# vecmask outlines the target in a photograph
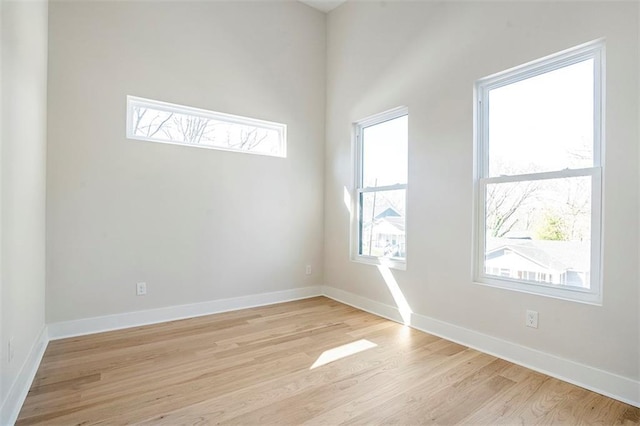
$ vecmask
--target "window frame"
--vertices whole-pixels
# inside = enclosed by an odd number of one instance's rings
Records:
[[[352,214],[351,235],[351,261],[372,265],[383,265],[390,268],[402,270],[406,270],[408,251],[406,237],[408,235],[407,218],[408,188],[408,175],[406,183],[389,185],[377,187],[363,187],[363,141],[362,137],[363,129],[369,127],[409,115],[408,107],[401,106],[367,117],[352,124],[354,161],[352,212],[356,212]],[[363,255],[359,253],[362,224],[362,210],[360,201],[363,194],[368,193],[390,191],[395,190],[405,190],[405,258],[383,257]],[[408,166],[408,154],[406,160]]]
[[[474,84],[474,209],[473,279],[474,283],[566,300],[598,305],[602,305],[602,254],[603,180],[604,170],[605,44],[604,39],[599,39],[481,79]],[[538,283],[515,278],[499,277],[485,273],[486,221],[486,189],[489,184],[568,178],[573,177],[589,177],[591,181],[591,212],[590,289],[568,286],[564,287],[548,283]],[[516,175],[504,175],[491,177],[489,173],[489,106],[488,97],[491,90],[567,67],[589,59],[593,60],[594,71],[593,152],[593,163],[591,167],[557,170]]]
[[[128,95],[127,97],[126,136],[129,139],[184,146],[220,150],[283,158],[287,158],[287,125],[280,123],[208,110]],[[140,106],[159,111],[188,115],[194,117],[205,118],[230,124],[234,124],[272,130],[278,132],[280,145],[278,154],[272,153],[255,151],[230,147],[229,146],[200,143],[196,144],[172,140],[167,140],[139,135],[134,134],[133,129],[133,114],[135,106]]]

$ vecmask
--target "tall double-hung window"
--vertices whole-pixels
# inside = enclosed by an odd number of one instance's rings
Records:
[[[384,263],[392,267],[403,268],[406,264],[406,208],[408,159],[407,155],[408,145],[408,109],[402,107],[370,117],[355,123],[356,160],[355,179],[356,214],[352,241],[354,260],[375,264]]]
[[[601,303],[601,247],[604,86],[604,41],[597,41],[479,80],[476,85],[475,254],[474,280],[481,283],[555,297],[594,303]]]

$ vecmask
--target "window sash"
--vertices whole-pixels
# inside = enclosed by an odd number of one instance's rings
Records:
[[[594,89],[594,127],[593,166],[597,167],[603,164],[602,152],[603,154],[602,143],[604,139],[604,115],[602,109],[604,105],[604,72],[605,50],[604,40],[597,40],[568,50],[483,78],[476,83],[475,98],[476,115],[475,132],[476,145],[475,143],[477,161],[475,163],[477,177],[489,177],[489,171],[489,91],[563,68],[592,58],[594,62]]]
[[[405,107],[400,107],[378,114],[358,122],[354,126],[355,156],[355,189],[364,189],[363,182],[364,175],[363,170],[363,133],[364,129],[370,127],[408,115],[408,109]],[[373,188],[382,188],[380,187],[370,187]],[[388,185],[392,187],[396,185]]]
[[[388,191],[402,189],[407,189],[407,184],[395,184],[393,185],[383,186],[373,187],[357,188],[358,193],[378,192],[383,191]]]
[[[586,176],[593,176],[600,173],[598,172],[603,168],[599,167],[588,167],[590,168],[574,169],[567,169],[556,171],[545,172],[516,175],[508,175],[492,177],[483,177],[478,180],[487,184],[529,181],[564,178]]]
[[[479,80],[476,84],[475,123],[475,156],[474,215],[476,219],[474,223],[475,233],[473,280],[477,283],[569,300],[595,304],[602,304],[602,193],[604,122],[603,110],[604,100],[604,40],[598,40]],[[591,209],[590,288],[566,287],[514,278],[497,276],[485,273],[486,221],[486,189],[489,184],[577,177],[591,177]],[[569,169],[514,175],[489,176],[489,114],[488,95],[491,90],[569,66],[593,58],[594,74],[593,167],[578,169]]]
[[[394,109],[375,115],[359,121],[353,125],[354,157],[354,183],[355,195],[353,203],[356,213],[352,215],[351,246],[351,260],[374,265],[382,264],[397,269],[406,269],[406,246],[405,248],[405,258],[391,257],[381,257],[365,255],[360,253],[362,245],[362,229],[363,223],[362,212],[363,208],[361,200],[363,194],[378,192],[398,190],[405,190],[405,236],[407,235],[406,208],[408,183],[397,183],[392,185],[378,186],[377,187],[363,186],[363,129],[408,115],[408,107],[399,107]]]
[[[379,258],[379,256],[368,255],[363,253],[361,253],[363,245],[363,228],[364,224],[362,199],[363,199],[362,195],[378,192],[401,190],[405,190],[405,205],[406,203],[406,196],[407,184],[398,184],[384,187],[370,187],[357,190],[357,197],[356,201],[357,205],[357,246],[355,255],[359,258],[374,260]],[[406,247],[405,249],[405,257],[401,257],[389,256],[384,258],[394,262],[398,262],[402,263],[406,262]],[[406,244],[406,213],[405,215],[405,246]]]
[[[593,168],[576,170],[567,170],[517,176],[509,176],[480,179],[478,183],[478,199],[477,206],[478,228],[476,268],[475,274],[478,279],[490,281],[496,280],[523,283],[529,285],[556,288],[558,285],[547,285],[529,280],[500,277],[485,272],[486,243],[487,239],[486,228],[486,189],[489,184],[496,183],[526,182],[577,177],[591,177],[591,219],[590,223],[591,231],[590,263],[591,267],[590,272],[591,280],[589,289],[581,288],[572,286],[562,287],[562,290],[581,293],[599,293],[600,261],[601,246],[600,239],[601,232],[602,202],[601,196],[602,192],[602,167]]]

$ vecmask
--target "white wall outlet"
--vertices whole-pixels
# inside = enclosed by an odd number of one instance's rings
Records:
[[[538,328],[538,311],[528,310],[526,312],[526,325],[527,327]]]
[[[8,340],[8,362],[11,363],[14,357],[15,353],[15,348],[14,339],[13,337]]]
[[[139,296],[146,295],[147,291],[146,284],[145,282],[140,282],[136,284],[136,295]]]
[[[312,266],[310,265],[306,265],[305,274],[307,275],[311,275],[312,273]]]

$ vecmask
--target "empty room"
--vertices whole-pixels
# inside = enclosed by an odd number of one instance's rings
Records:
[[[444,424],[640,424],[640,3],[635,1],[175,0],[1,0],[0,7],[1,64],[0,237],[0,425],[149,424]]]

